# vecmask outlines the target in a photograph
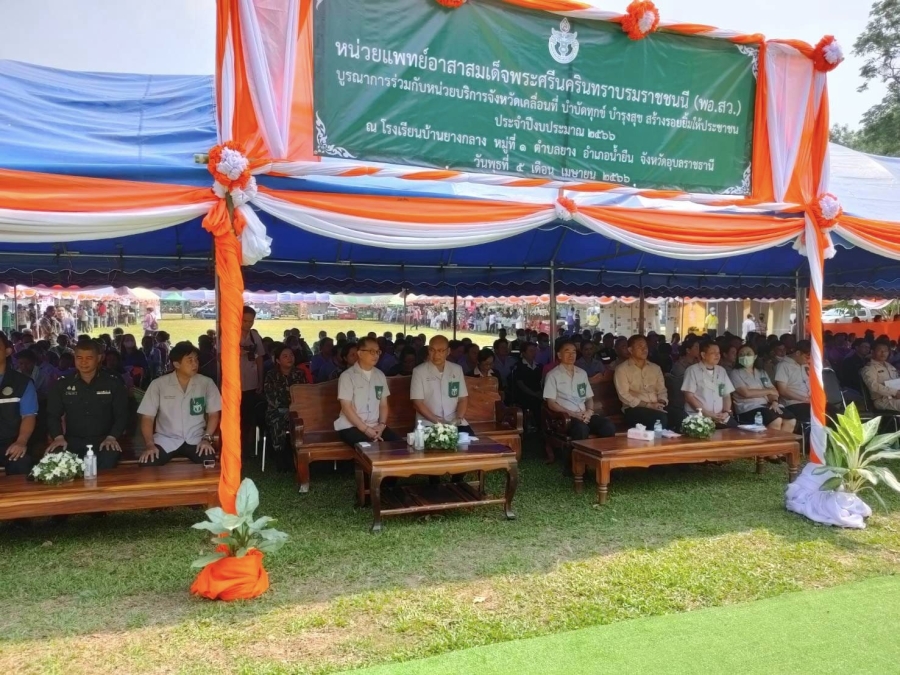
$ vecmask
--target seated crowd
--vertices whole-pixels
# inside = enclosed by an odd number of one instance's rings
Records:
[[[673,335],[671,342],[653,332],[628,338],[586,330],[576,335],[561,328],[553,352],[548,334],[520,328],[511,340],[502,328],[489,348],[437,335],[427,342],[425,335],[338,333],[333,340],[322,330],[310,348],[296,327],[284,331],[283,342],[261,337],[253,327],[255,311],[246,307],[241,339],[242,416],[245,454],[253,447],[255,426],[266,428],[279,469],[292,470],[293,454],[287,441],[292,385],[337,380],[341,412],[333,426],[345,443],[399,438],[387,425],[390,392],[388,376],[411,376],[410,397],[418,420],[455,425],[468,432],[466,377],[495,378],[502,399],[526,412],[526,431],[538,431],[543,407],[566,418],[570,439],[613,435],[617,428],[595,403],[593,385],[609,381],[620,399],[625,424],[678,430],[686,414],[703,413],[723,429],[761,419],[768,428],[800,432],[810,419],[809,342],[750,331],[744,340],[728,333],[716,338]],[[0,359],[0,465],[9,473],[26,473],[43,451],[66,448],[82,456],[92,447],[101,470],[115,466],[122,455],[122,440],[135,431],[144,439],[139,463],[159,466],[178,456],[198,463],[211,454],[221,412],[214,332],[200,336],[198,348],[186,341],[170,347],[163,331],[138,343],[133,335],[120,333],[93,339],[83,334],[73,344],[62,334],[54,346],[25,332],[0,336],[6,359]],[[875,408],[900,412],[900,392],[886,384],[898,378],[899,348],[889,340],[826,333],[826,360],[850,395],[871,393]],[[138,405],[134,391],[143,393]]]

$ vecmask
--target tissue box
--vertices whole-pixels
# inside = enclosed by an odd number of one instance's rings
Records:
[[[653,430],[634,428],[627,430],[627,437],[632,439],[648,441],[652,441],[656,438]]]

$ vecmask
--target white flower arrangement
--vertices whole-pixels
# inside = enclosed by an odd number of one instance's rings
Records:
[[[823,48],[823,54],[826,61],[830,64],[835,66],[839,64],[844,60],[844,56],[842,48],[836,39],[832,41]]]
[[[716,429],[716,425],[714,420],[705,416],[701,413],[690,415],[683,421],[681,430],[684,435],[692,438],[703,439],[708,439],[712,436]]]
[[[456,450],[458,445],[458,439],[459,435],[457,427],[454,425],[438,423],[425,430],[425,447],[428,449],[451,450]]]
[[[77,477],[83,476],[84,470],[84,462],[76,454],[66,451],[46,454],[33,468],[30,475],[35,481],[50,484],[58,484],[72,480]]]

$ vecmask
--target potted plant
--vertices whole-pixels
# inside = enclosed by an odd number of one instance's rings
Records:
[[[900,437],[900,433],[878,434],[882,417],[875,418],[863,424],[855,404],[851,403],[843,414],[838,414],[833,427],[826,428],[828,442],[823,465],[814,470],[814,475],[833,474],[821,484],[821,490],[843,492],[856,495],[865,490],[870,490],[884,507],[884,502],[874,487],[881,483],[900,493],[900,482],[888,468],[877,464],[882,461],[900,459],[900,450],[891,447]]]
[[[432,450],[456,450],[458,446],[458,441],[459,435],[457,427],[454,425],[438,423],[425,430],[425,448]]]
[[[38,482],[55,485],[71,482],[77,477],[84,476],[84,461],[72,452],[62,451],[63,452],[48,453],[33,467],[29,477]]]
[[[703,415],[701,411],[696,414],[687,416],[682,423],[681,432],[687,437],[705,440],[711,438],[716,429],[716,424],[712,419]]]
[[[230,600],[251,598],[262,594],[268,587],[268,576],[262,565],[263,554],[276,552],[288,540],[288,535],[271,527],[275,519],[265,516],[256,519],[253,514],[259,505],[259,492],[251,479],[245,478],[241,484],[236,497],[236,514],[228,514],[219,506],[206,511],[207,520],[193,525],[193,529],[206,530],[214,534],[212,541],[216,546],[216,552],[194,560],[192,567],[203,568],[191,588],[191,592],[212,599]]]

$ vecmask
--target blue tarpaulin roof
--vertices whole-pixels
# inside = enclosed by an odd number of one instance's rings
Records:
[[[649,255],[589,232],[572,223],[555,223],[509,239],[473,247],[428,251],[376,248],[347,243],[305,232],[260,213],[273,240],[272,257],[244,270],[247,288],[255,290],[355,292],[395,292],[404,287],[417,294],[532,294],[548,292],[551,262],[556,266],[556,290],[569,293],[637,293],[640,289],[658,295],[789,297],[808,278],[807,261],[789,246],[750,255],[711,261],[689,261]],[[213,78],[69,72],[0,60],[0,167],[54,173],[209,186],[209,173],[192,158],[216,144]],[[107,284],[199,288],[212,286],[211,239],[197,220],[151,234],[64,244],[0,244],[0,281],[34,284]],[[875,203],[885,218],[900,187],[900,164],[835,147],[832,175],[836,193],[844,182],[850,212]],[[852,294],[855,288],[875,292],[900,290],[900,263],[845,246],[825,267],[829,295]],[[473,197],[474,186],[375,179],[347,180],[304,180],[263,177],[261,183],[281,189],[386,194],[414,194]]]

